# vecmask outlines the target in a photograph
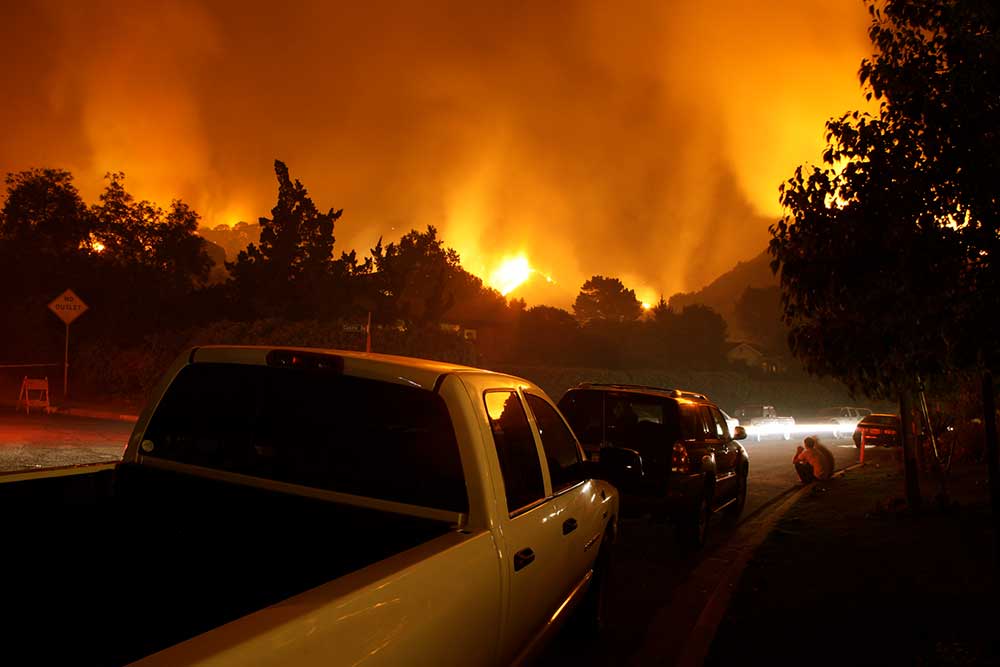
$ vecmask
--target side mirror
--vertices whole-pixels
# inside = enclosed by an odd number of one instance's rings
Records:
[[[605,447],[600,450],[600,458],[597,464],[599,477],[612,483],[621,490],[632,487],[640,481],[644,474],[642,457],[636,450],[619,447]]]
[[[735,431],[733,435],[733,440],[744,440],[747,436],[746,430],[741,426],[736,426]]]

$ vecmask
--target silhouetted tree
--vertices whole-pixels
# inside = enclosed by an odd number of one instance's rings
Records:
[[[641,305],[636,296],[634,290],[625,288],[620,279],[595,275],[584,283],[573,305],[573,310],[577,319],[584,324],[595,321],[629,322],[638,319],[641,313]]]
[[[710,307],[700,304],[693,304],[683,308],[673,319],[670,336],[671,341],[680,354],[676,357],[678,361],[701,368],[717,368],[724,365],[727,348],[727,326],[723,317]]]
[[[278,197],[270,218],[260,218],[260,245],[252,243],[238,255],[235,262],[226,264],[232,276],[232,286],[243,315],[256,317],[282,315],[294,318],[323,316],[336,312],[344,305],[331,300],[331,286],[343,277],[344,269],[334,257],[334,223],[342,216],[342,210],[330,209],[325,213],[319,211],[299,179],[291,180],[287,166],[276,159],[274,164],[278,187]]]
[[[922,378],[965,364],[970,355],[985,360],[996,348],[995,337],[984,333],[995,306],[998,206],[996,184],[1000,170],[996,158],[1000,144],[1000,44],[997,32],[1000,10],[994,3],[929,0],[887,2],[869,5],[874,19],[870,33],[877,54],[862,63],[861,79],[868,96],[881,100],[877,116],[855,112],[828,123],[827,168],[799,168],[782,189],[782,203],[790,213],[772,228],[772,268],[781,274],[784,313],[793,350],[811,372],[834,375],[853,389],[877,398],[899,395],[903,420],[908,500],[919,507],[913,452],[910,396]],[[1000,493],[994,493],[996,514],[1000,515]],[[991,459],[991,474],[996,472],[995,447]],[[992,404],[992,387],[983,400]],[[995,473],[993,490],[1000,490]],[[985,421],[995,424],[992,412]]]
[[[113,262],[126,269],[155,271],[156,277],[151,279],[161,290],[166,287],[180,293],[204,284],[207,280],[212,263],[205,240],[197,234],[200,216],[183,201],[174,199],[168,212],[148,201],[135,199],[125,188],[123,172],[107,174],[108,185],[100,197],[100,203],[91,209],[96,222],[92,244],[101,260]]]
[[[515,352],[519,361],[528,363],[553,364],[580,363],[579,346],[579,327],[575,318],[565,310],[548,306],[534,306],[524,312],[520,320],[518,338]]]
[[[908,2],[889,0],[880,8],[872,6],[873,20],[870,36],[877,49],[875,57],[862,63],[861,80],[869,85],[869,94],[880,100],[880,119],[894,138],[909,136],[919,153],[919,169],[925,176],[928,188],[917,194],[927,213],[957,233],[965,258],[955,271],[934,276],[940,281],[951,283],[952,293],[935,316],[955,325],[948,334],[951,366],[980,373],[987,456],[994,519],[995,555],[1000,563],[1000,452],[998,448],[993,374],[1000,366],[1000,346],[992,332],[1000,289],[1000,265],[996,260],[1000,247],[1000,130],[1000,4],[985,1],[923,0]],[[928,317],[927,325],[935,329],[939,323]]]
[[[777,286],[760,288],[747,287],[735,304],[735,313],[739,324],[751,340],[773,353],[781,354],[787,352],[787,330],[782,320],[781,291]]]
[[[0,241],[12,243],[21,253],[30,255],[36,253],[52,256],[68,257],[82,251],[89,252],[89,243],[95,227],[95,221],[80,196],[68,171],[56,169],[33,169],[9,174],[5,178],[7,193],[0,215]]]
[[[371,252],[374,265],[374,278],[378,300],[378,310],[383,319],[390,321],[398,319],[417,324],[439,323],[455,302],[455,280],[462,271],[458,254],[455,250],[445,247],[438,237],[436,228],[430,225],[424,233],[413,230],[402,237],[399,241],[383,246],[381,239]]]

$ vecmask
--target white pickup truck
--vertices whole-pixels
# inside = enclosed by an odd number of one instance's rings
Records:
[[[504,665],[528,657],[575,608],[582,628],[599,625],[608,557],[616,536],[619,501],[615,487],[599,479],[558,410],[539,387],[515,377],[453,365],[380,355],[300,349],[208,347],[193,349],[175,364],[136,424],[120,464],[0,477],[0,496],[6,509],[3,557],[6,657],[23,650],[31,664],[254,665]]]
[[[793,417],[778,416],[775,407],[768,405],[755,404],[740,406],[734,411],[733,416],[739,420],[739,425],[743,426],[749,436],[754,437],[759,441],[764,437],[778,435],[782,436],[784,440],[789,440],[795,429],[795,421]]]

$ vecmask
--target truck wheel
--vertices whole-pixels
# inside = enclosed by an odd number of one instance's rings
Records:
[[[593,576],[588,590],[579,607],[575,624],[579,633],[584,636],[591,637],[598,636],[607,629],[609,615],[608,610],[609,576],[612,568],[614,549],[614,529],[609,525],[602,538],[601,545],[593,567]]]
[[[706,486],[699,499],[695,508],[678,523],[678,537],[683,547],[695,551],[700,549],[705,545],[711,516],[710,488]]]

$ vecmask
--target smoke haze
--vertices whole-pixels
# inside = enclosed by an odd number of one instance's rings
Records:
[[[868,15],[862,2],[818,0],[617,3],[601,2],[469,2],[266,3],[255,1],[124,3],[43,2],[0,9],[0,80],[5,100],[0,106],[0,171],[55,165],[72,170],[87,201],[97,198],[105,171],[125,170],[130,191],[163,204],[181,196],[201,213],[208,227],[266,216],[276,196],[271,162],[280,157],[309,189],[318,206],[346,209],[337,229],[338,247],[365,252],[377,241],[434,223],[470,270],[486,278],[504,258],[523,253],[554,285],[541,280],[514,295],[566,306],[590,274],[619,275],[644,301],[699,288],[740,261],[757,255],[768,240],[767,227],[778,214],[777,187],[799,163],[819,160],[825,119],[862,105],[855,72],[868,51]]]

